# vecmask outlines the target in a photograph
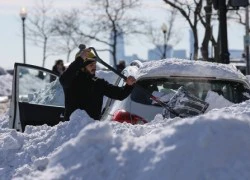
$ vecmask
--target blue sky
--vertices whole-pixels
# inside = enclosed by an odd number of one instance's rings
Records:
[[[1,24],[0,33],[0,66],[6,68],[13,68],[15,62],[23,62],[22,29],[22,22],[19,14],[21,7],[26,7],[28,12],[32,9],[36,0],[0,0],[0,20]],[[162,0],[142,0],[144,6],[140,9],[147,19],[148,18],[155,20],[155,25],[160,27],[167,15],[163,7],[165,5]],[[245,32],[244,27],[233,23],[229,23],[228,28],[229,49],[243,49],[243,36]],[[148,49],[153,48],[147,39],[135,39],[129,43],[131,44],[125,46],[125,51],[126,55],[138,54],[142,58],[147,58],[147,53]],[[32,64],[40,66],[43,63],[41,62],[42,56],[42,49],[34,46],[31,42],[26,41],[26,61],[28,64]],[[177,21],[178,30],[180,34],[181,39],[179,43],[173,47],[176,49],[186,49],[189,54],[189,26],[182,20]],[[85,0],[54,0],[53,4],[55,8],[64,9],[71,7],[84,7]],[[57,58],[66,59],[66,54],[62,54],[61,56],[50,56],[46,61],[45,67],[50,69],[54,63]],[[108,53],[101,53],[99,54],[104,60],[109,60]],[[73,61],[73,56],[74,52],[71,58]],[[93,43],[91,46],[95,46]],[[200,38],[201,43],[202,38]]]

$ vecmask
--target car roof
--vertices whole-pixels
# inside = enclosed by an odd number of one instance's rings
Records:
[[[139,79],[146,77],[172,76],[198,77],[223,79],[246,80],[247,80],[246,76],[245,76],[234,66],[229,64],[225,64],[209,62],[197,60],[193,60],[181,59],[169,58],[171,59],[156,60],[144,61],[140,67],[138,69],[136,74],[136,78]]]

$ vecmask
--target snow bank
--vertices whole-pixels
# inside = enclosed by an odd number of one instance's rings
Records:
[[[133,125],[125,123],[95,121],[88,116],[85,111],[77,110],[72,114],[69,122],[62,122],[52,128],[46,125],[36,127],[32,126],[27,126],[25,132],[21,133],[8,128],[8,117],[6,113],[0,117],[0,179],[12,179],[39,180],[66,179],[107,180],[112,179],[127,180],[134,179],[138,180],[165,179],[177,180],[182,179],[213,179],[220,180],[237,179],[246,180],[250,179],[250,143],[249,139],[250,135],[250,100],[242,103],[232,105],[223,99],[219,99],[228,107],[220,109],[211,110],[204,115],[182,119],[178,118],[170,119],[163,119],[161,115],[157,114],[153,120],[147,124],[143,125]],[[219,98],[214,94],[210,94],[208,98],[211,102]],[[100,76],[109,75],[105,73]],[[56,93],[51,90],[51,94]]]
[[[12,85],[12,75],[8,74],[4,74],[6,75],[1,75],[0,78],[0,96],[9,96],[11,95]]]
[[[217,110],[213,110],[206,114],[192,118],[182,119],[178,118],[172,119],[163,119],[159,113],[152,122],[144,125],[132,125],[124,123],[122,124],[114,122],[102,122],[94,121],[88,117],[85,111],[78,110],[73,113],[69,122],[65,122],[53,127],[46,126],[34,127],[27,127],[25,133],[19,133],[13,130],[1,128],[0,149],[0,171],[2,179],[9,179],[15,177],[22,179],[105,179],[135,179],[139,180],[160,179],[250,179],[250,158],[249,154],[250,148],[250,143],[249,139],[250,135],[249,125],[250,121],[250,100],[240,104]]]

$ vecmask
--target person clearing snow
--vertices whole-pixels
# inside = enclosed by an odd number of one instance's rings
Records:
[[[70,114],[77,109],[81,109],[86,111],[90,117],[96,120],[100,120],[103,101],[103,97],[106,96],[115,99],[122,100],[126,98],[131,92],[133,88],[136,81],[134,77],[129,76],[126,81],[126,85],[122,87],[114,86],[103,79],[95,77],[96,69],[96,57],[89,48],[84,49],[80,49],[79,53],[77,53],[75,61],[71,63],[65,72],[61,76],[59,80],[63,88],[65,96],[65,107],[64,120],[69,120]]]

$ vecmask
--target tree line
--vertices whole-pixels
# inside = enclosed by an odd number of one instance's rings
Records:
[[[194,40],[193,46],[192,59],[196,60],[200,58],[205,61],[209,61],[209,42],[213,49],[213,61],[220,62],[219,54],[220,50],[219,42],[220,40],[220,35],[213,27],[218,27],[218,14],[213,8],[212,0],[158,0],[164,2],[167,16],[164,21],[167,26],[167,30],[165,42],[163,42],[161,29],[153,24],[151,20],[138,15],[138,10],[143,0],[90,0],[85,2],[82,7],[66,10],[59,10],[54,7],[52,0],[39,0],[33,7],[27,20],[27,39],[31,41],[42,49],[43,54],[42,61],[43,68],[49,55],[66,54],[66,60],[68,63],[71,53],[82,43],[88,44],[93,43],[98,43],[104,45],[97,51],[108,51],[111,55],[113,60],[113,64],[117,66],[117,48],[118,40],[121,35],[125,37],[136,38],[143,36],[147,37],[150,43],[158,47],[164,43],[174,46],[180,41],[181,34],[175,28],[179,20],[184,20],[191,30]],[[228,12],[228,21],[234,21],[245,26],[245,22],[242,8],[237,11],[232,11]],[[162,48],[158,48],[157,52],[161,58],[164,53]],[[201,31],[204,33],[201,41],[198,35]],[[217,37],[213,36],[217,33]],[[152,15],[152,18],[157,18]]]

